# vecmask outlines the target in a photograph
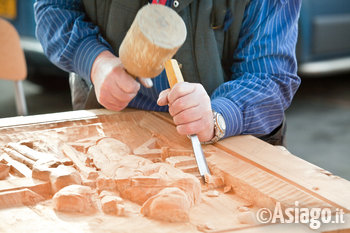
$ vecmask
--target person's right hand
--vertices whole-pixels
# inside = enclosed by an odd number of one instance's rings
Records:
[[[94,85],[97,101],[106,108],[111,110],[120,111],[124,109],[128,104],[136,95],[140,88],[140,84],[124,70],[123,66],[119,58],[115,56],[109,51],[102,51],[96,58],[93,64],[91,74],[91,80]]]

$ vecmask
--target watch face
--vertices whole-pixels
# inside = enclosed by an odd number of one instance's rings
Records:
[[[218,125],[222,131],[225,131],[226,129],[226,124],[224,119],[222,115],[221,114],[217,114],[217,121]]]

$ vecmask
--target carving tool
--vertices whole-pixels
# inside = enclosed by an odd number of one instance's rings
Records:
[[[189,135],[190,140],[191,139],[193,150],[197,164],[199,172],[205,183],[206,181],[205,176],[210,174],[210,173],[200,142],[197,136],[198,135]],[[171,89],[176,83],[183,82],[184,82],[183,77],[178,64],[176,60],[174,59],[169,59],[165,64],[165,68],[169,83]]]

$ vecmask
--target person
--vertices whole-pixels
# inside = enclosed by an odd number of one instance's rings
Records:
[[[174,0],[161,1],[178,12],[185,22],[188,33],[185,43],[176,54],[178,61],[183,65],[182,70],[185,82],[177,84],[170,91],[165,72],[154,78],[152,89],[143,86],[127,73],[118,57],[118,48],[138,10],[150,1],[140,0],[130,1],[116,0],[112,1],[72,0],[37,0],[34,5],[36,24],[36,34],[42,45],[45,53],[52,62],[64,70],[71,72],[70,81],[72,89],[73,108],[84,108],[91,86],[99,104],[108,109],[119,111],[127,107],[157,111],[168,111],[173,118],[178,133],[185,135],[197,134],[201,142],[211,143],[223,138],[244,134],[251,134],[273,144],[283,144],[285,129],[284,111],[288,108],[300,83],[300,79],[297,74],[297,66],[295,52],[298,30],[298,22],[301,0],[240,0],[220,1]]]

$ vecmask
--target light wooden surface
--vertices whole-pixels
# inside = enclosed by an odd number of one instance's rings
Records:
[[[340,177],[334,175],[327,171],[300,158],[293,155],[287,151],[283,151],[251,136],[242,136],[240,137],[233,137],[218,143],[216,146],[221,149],[257,167],[296,186],[302,190],[329,203],[334,206],[343,208],[350,212],[350,182]]]
[[[237,207],[247,205],[254,212],[261,208],[273,208],[276,203],[280,201],[282,208],[293,207],[295,201],[299,202],[301,207],[310,208],[314,207],[335,209],[342,208],[345,213],[349,214],[350,192],[350,182],[327,172],[322,169],[299,158],[282,149],[270,145],[252,136],[236,136],[221,141],[213,145],[203,146],[204,151],[210,151],[207,160],[212,173],[223,179],[226,190],[229,185],[230,192],[224,193],[223,188],[218,188],[219,196],[214,198],[208,197],[204,188],[201,203],[193,208],[190,215],[190,224],[173,224],[163,223],[141,217],[137,214],[132,214],[127,218],[115,218],[101,214],[77,217],[56,213],[50,207],[50,200],[34,207],[20,207],[13,209],[0,209],[0,218],[4,220],[0,228],[0,232],[21,231],[29,224],[32,232],[43,231],[92,232],[134,232],[138,231],[149,232],[189,232],[198,231],[196,226],[206,223],[213,228],[202,231],[207,232],[288,232],[312,232],[306,225],[296,224],[276,224],[272,225],[250,224],[242,224],[237,219]],[[121,112],[115,112],[104,110],[91,110],[89,111],[79,111],[24,117],[20,117],[0,119],[0,146],[13,142],[24,140],[33,140],[57,153],[62,153],[56,146],[63,142],[73,142],[79,139],[95,137],[113,137],[124,142],[133,150],[146,150],[148,146],[157,148],[168,147],[187,152],[192,147],[187,137],[178,135],[169,114],[128,110]],[[326,226],[315,232],[350,232],[350,224],[335,225]],[[48,145],[45,141],[51,140],[56,145]],[[156,138],[157,142],[149,141],[150,137]],[[155,154],[160,156],[163,152],[158,150]],[[15,215],[18,221],[11,220]],[[131,225],[125,222],[135,222]]]

